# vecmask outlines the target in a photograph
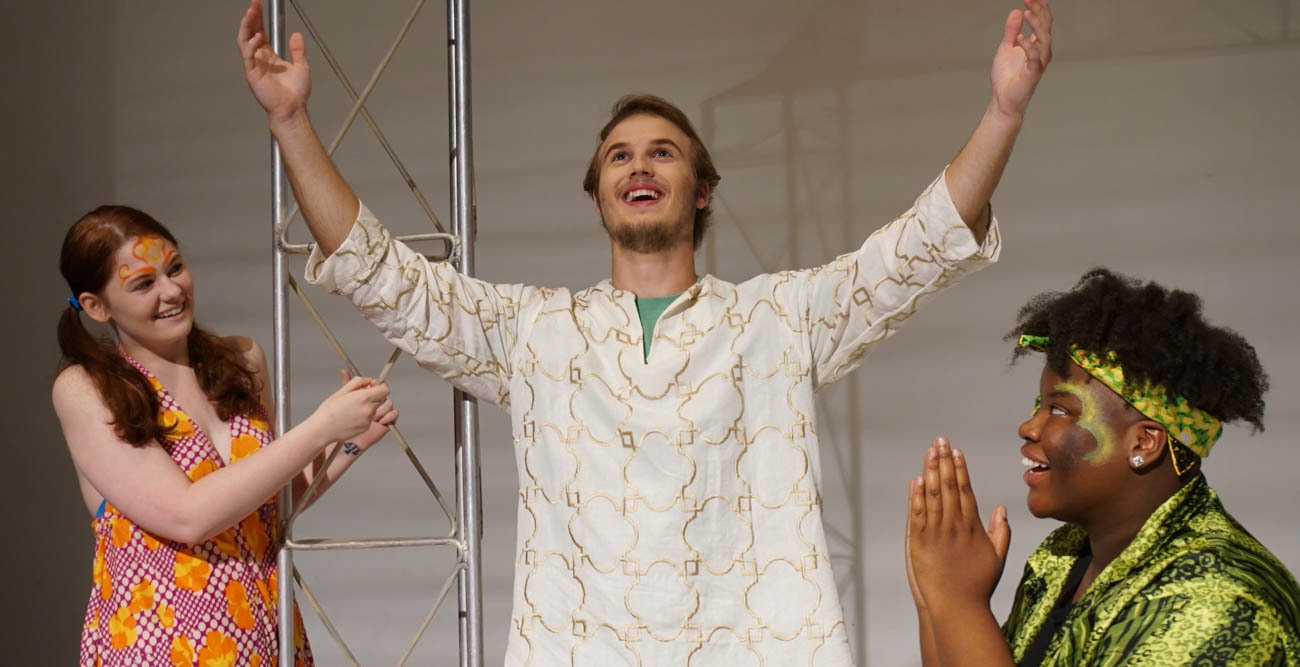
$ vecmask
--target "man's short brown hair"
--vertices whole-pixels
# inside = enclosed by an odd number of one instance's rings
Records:
[[[707,183],[711,194],[720,182],[720,176],[714,166],[710,155],[685,113],[675,105],[660,97],[647,94],[628,94],[616,101],[611,110],[611,118],[600,131],[598,144],[593,154],[583,182],[583,189],[590,196],[597,196],[601,166],[600,147],[614,128],[625,119],[637,115],[649,115],[661,117],[675,125],[689,138],[692,164],[697,184]],[[710,223],[711,204],[696,210],[693,228],[693,246],[698,248]]]

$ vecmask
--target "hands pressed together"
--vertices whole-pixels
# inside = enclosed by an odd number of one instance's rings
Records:
[[[1010,530],[1005,507],[999,506],[991,513],[987,530],[982,524],[963,452],[952,448],[946,438],[938,438],[924,454],[922,474],[910,481],[905,551],[909,581],[918,610],[932,614],[975,608],[987,609],[991,595],[1002,573],[1010,540]]]
[[[917,608],[923,665],[995,667],[1014,664],[988,603],[1003,570],[1011,535],[1005,508],[1000,506],[991,514],[987,529],[982,525],[963,453],[951,447],[947,440],[939,437],[925,453],[922,474],[910,481],[907,523],[904,550],[909,583]]]

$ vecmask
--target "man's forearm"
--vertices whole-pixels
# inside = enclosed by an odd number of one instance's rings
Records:
[[[357,216],[360,204],[358,199],[336,168],[314,131],[305,110],[288,119],[271,121],[270,130],[279,144],[291,187],[309,228],[323,254],[330,255],[344,242]]]
[[[959,214],[982,244],[991,218],[988,212],[990,198],[997,186],[1007,163],[1023,120],[1022,116],[1009,116],[998,111],[991,101],[976,129],[946,171],[946,183],[951,198]]]

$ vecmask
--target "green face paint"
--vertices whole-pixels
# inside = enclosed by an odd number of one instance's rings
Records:
[[[1095,465],[1101,464],[1109,459],[1116,448],[1117,436],[1104,422],[1102,414],[1100,401],[1094,392],[1093,386],[1069,381],[1055,385],[1056,390],[1075,396],[1081,402],[1081,413],[1076,423],[1094,436],[1097,446],[1093,451],[1083,456],[1083,460]]]

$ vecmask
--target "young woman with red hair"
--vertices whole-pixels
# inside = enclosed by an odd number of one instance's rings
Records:
[[[53,385],[53,403],[74,462],[96,539],[92,589],[82,636],[81,665],[192,665],[195,661],[245,665],[274,664],[278,655],[276,625],[278,490],[292,480],[296,504],[315,475],[326,475],[317,488],[322,492],[368,447],[380,439],[397,416],[385,387],[365,378],[348,378],[305,422],[273,439],[267,365],[263,350],[248,337],[217,337],[195,326],[194,282],[172,234],[149,215],[125,206],[100,206],[73,225],[63,242],[60,267],[72,295],[57,327],[64,365]],[[82,316],[112,327],[117,343],[93,337],[83,325]],[[297,664],[312,664],[311,653],[299,624],[296,645]],[[334,446],[345,450],[327,470],[322,465]]]

